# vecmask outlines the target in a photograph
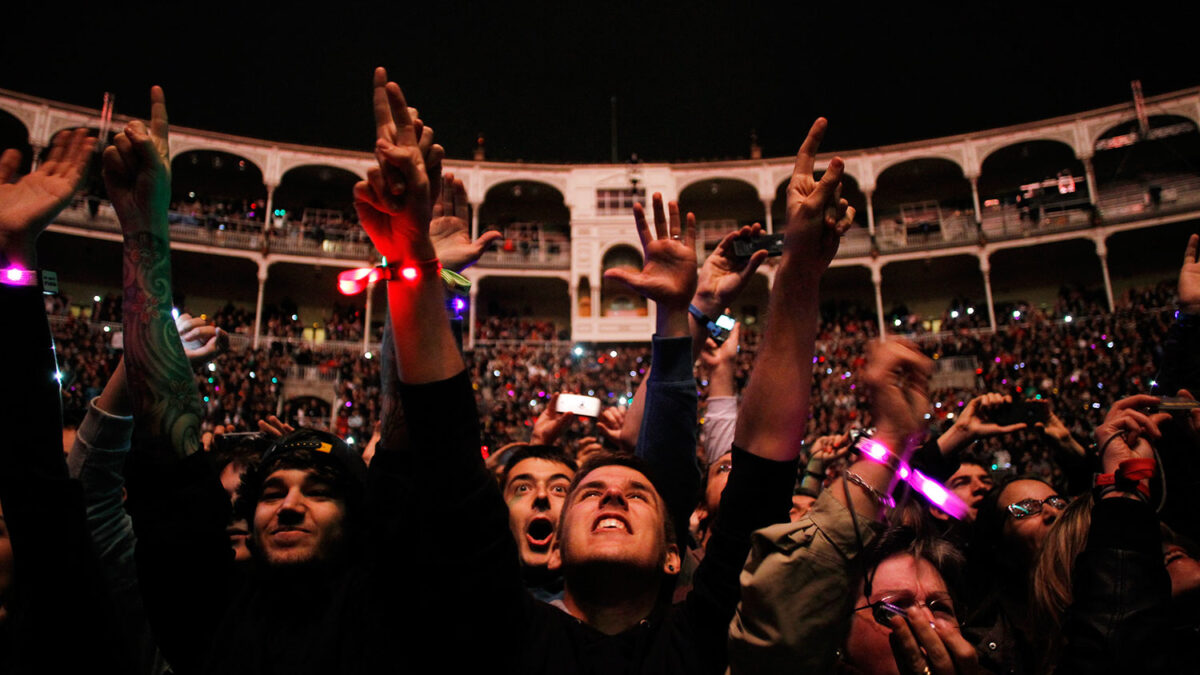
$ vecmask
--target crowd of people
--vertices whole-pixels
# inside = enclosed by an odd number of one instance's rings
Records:
[[[327,353],[285,342],[230,351],[229,335],[246,315],[178,316],[171,295],[168,131],[164,93],[153,87],[150,123],[129,122],[99,159],[123,238],[121,300],[99,301],[93,314],[120,318],[121,329],[66,317],[44,298],[36,237],[81,187],[96,142],[84,129],[60,133],[36,171],[17,177],[18,153],[0,156],[0,293],[15,355],[1,403],[12,438],[0,448],[0,672],[226,673],[447,671],[645,673],[1180,673],[1195,670],[1197,629],[1200,403],[1200,235],[1190,237],[1174,283],[1130,292],[1111,313],[1090,293],[1068,290],[1050,313],[1016,307],[995,333],[959,323],[956,330],[881,340],[868,311],[820,304],[819,282],[856,214],[841,194],[845,163],[834,157],[818,179],[814,162],[828,122],[817,119],[800,149],[787,191],[784,244],[763,322],[722,329],[713,320],[742,293],[768,253],[737,256],[735,243],[763,234],[758,225],[732,230],[697,268],[695,219],[658,195],[632,209],[645,266],[604,273],[655,304],[651,345],[563,346],[550,322],[483,321],[488,341],[465,354],[455,334],[440,269],[460,270],[479,259],[489,242],[470,239],[463,182],[440,170],[443,151],[381,67],[374,75],[375,165],[354,189],[359,222],[380,254],[412,271],[388,282],[388,328],[376,352]],[[301,400],[277,417],[288,378],[330,385],[329,411]],[[328,330],[352,339],[358,311],[333,307]],[[64,459],[63,409],[76,430]]]

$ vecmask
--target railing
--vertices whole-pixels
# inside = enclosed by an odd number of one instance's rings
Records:
[[[340,373],[338,368],[332,368],[323,366],[303,365],[293,365],[288,369],[287,376],[289,379],[309,381],[310,382],[337,382],[340,378]]]
[[[948,212],[930,208],[905,212],[878,213],[875,246],[883,254],[966,245],[986,241],[1001,241],[1085,229],[1096,224],[1115,224],[1200,209],[1200,176],[1163,176],[1139,183],[1119,183],[1098,188],[1095,208],[1083,197],[1041,205],[1030,212],[1009,204],[983,208],[980,225],[975,223],[973,210]],[[365,261],[379,257],[368,240],[358,240],[358,231],[333,231],[321,242],[291,232],[264,237],[261,223],[230,217],[214,217],[217,227],[207,227],[201,218],[185,212],[170,212],[172,240],[222,248]],[[478,264],[485,267],[544,269],[570,269],[571,259],[570,240],[541,230],[526,251],[493,250],[485,253]],[[61,213],[56,222],[97,232],[120,233],[119,225],[110,204],[101,201],[95,217],[91,216],[85,201],[81,199]],[[733,219],[699,222],[698,259],[738,223]],[[840,248],[838,258],[870,255],[872,243],[862,228],[853,228]]]
[[[571,255],[569,242],[565,242],[553,249],[549,246],[540,246],[525,252],[519,251],[513,251],[493,250],[485,253],[480,259],[478,264],[483,267],[529,268],[536,269],[569,269]]]

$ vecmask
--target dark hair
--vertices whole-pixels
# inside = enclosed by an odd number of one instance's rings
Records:
[[[238,471],[248,470],[256,464],[273,444],[273,440],[260,433],[254,434],[225,434],[214,436],[211,452],[214,464],[219,471],[231,465]]]
[[[635,470],[647,478],[658,496],[663,517],[665,541],[669,545],[677,545],[677,536],[673,519],[658,487],[658,483],[650,465],[640,458],[632,455],[607,452],[599,452],[592,455],[577,471],[569,487],[560,516],[558,531],[562,533],[562,524],[575,493],[588,474],[604,466],[622,466]]]
[[[501,490],[507,485],[510,472],[519,462],[532,458],[541,459],[558,463],[570,469],[573,474],[578,471],[578,464],[572,459],[559,447],[551,445],[524,445],[513,450],[506,459],[505,465],[501,477]]]
[[[977,607],[987,604],[987,596],[998,591],[997,583],[1001,576],[1007,577],[1007,573],[1018,571],[1016,562],[1011,555],[1005,555],[1003,549],[1003,528],[1009,513],[999,504],[999,498],[1008,486],[1019,480],[1033,480],[1049,485],[1044,479],[1032,475],[1006,476],[988,492],[978,506],[976,518],[972,526],[968,546],[969,559],[967,567],[966,588],[969,594],[977,596],[971,599],[972,611]],[[1032,566],[1025,570],[1031,573]]]
[[[885,560],[896,555],[907,554],[917,559],[926,560],[936,568],[943,578],[948,589],[957,589],[957,580],[961,577],[964,560],[962,553],[946,540],[934,536],[924,535],[914,528],[906,526],[893,526],[885,530],[875,542],[867,548],[862,557],[868,585],[875,569]],[[871,588],[864,588],[864,592],[869,595]]]

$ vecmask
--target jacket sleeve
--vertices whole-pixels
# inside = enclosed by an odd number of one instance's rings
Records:
[[[806,517],[795,523],[783,523],[754,532],[750,556],[741,575],[742,596],[729,632],[729,661],[731,673],[827,673],[835,671],[836,650],[846,642],[862,572],[857,562],[860,553],[876,539],[878,524],[853,514],[827,491],[821,494]],[[854,523],[856,517],[863,541],[858,543]]]
[[[706,464],[712,464],[731,449],[736,431],[738,401],[735,396],[728,397],[710,397],[707,402],[704,426],[704,438],[705,460]]]
[[[87,523],[93,549],[99,558],[102,572],[112,592],[119,623],[138,664],[138,673],[158,675],[169,669],[161,657],[147,623],[137,579],[135,556],[136,539],[131,519],[124,508],[124,466],[128,456],[133,428],[133,417],[113,415],[99,408],[94,398],[89,404],[87,414],[77,430],[75,441],[68,457],[68,467],[71,476],[82,484]]]
[[[1131,498],[1099,500],[1093,510],[1087,546],[1076,560],[1073,572],[1073,602],[1067,611],[1064,623],[1065,649],[1056,671],[1062,673],[1145,673],[1166,672],[1167,660],[1171,650],[1169,624],[1170,582],[1164,566],[1158,522],[1152,507]]]
[[[505,671],[498,662],[517,658],[528,606],[515,543],[508,527],[507,509],[493,475],[486,469],[480,450],[479,418],[470,381],[465,371],[447,380],[419,385],[397,384],[397,393],[406,423],[404,448],[379,447],[369,469],[369,498],[378,540],[374,556],[380,566],[377,590],[423,612],[418,642],[446,657],[449,670],[466,672],[487,664],[490,669]],[[397,617],[404,630],[413,631],[411,617],[402,612]],[[401,574],[395,569],[400,562],[405,566]],[[418,541],[419,553],[414,554],[414,543]]]
[[[635,453],[645,460],[654,474],[653,479],[673,519],[678,543],[686,540],[689,518],[697,498],[701,478],[695,458],[698,396],[693,371],[692,342],[690,337],[662,338],[654,336],[652,348],[652,366],[645,396],[644,412]]]
[[[695,573],[693,587],[686,600],[686,611],[694,632],[696,648],[701,651],[700,663],[710,663],[723,669],[727,661],[726,646],[729,627],[740,597],[739,576],[751,549],[752,533],[756,530],[787,521],[796,469],[796,461],[775,461],[762,458],[734,446],[730,472],[703,559]]]

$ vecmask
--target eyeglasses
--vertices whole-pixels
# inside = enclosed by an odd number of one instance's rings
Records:
[[[929,597],[924,601],[918,601],[911,593],[901,593],[886,596],[879,600],[855,609],[855,612],[870,609],[874,620],[885,627],[891,628],[890,617],[898,616],[907,621],[906,613],[909,608],[916,606],[925,606],[937,617],[953,622],[957,622],[955,611],[948,595],[938,594]]]
[[[1053,495],[1043,500],[1029,498],[1009,505],[1006,508],[1009,514],[1015,519],[1019,520],[1039,514],[1043,509],[1043,505],[1047,504],[1061,511],[1066,508],[1069,502],[1066,498],[1057,495]]]

